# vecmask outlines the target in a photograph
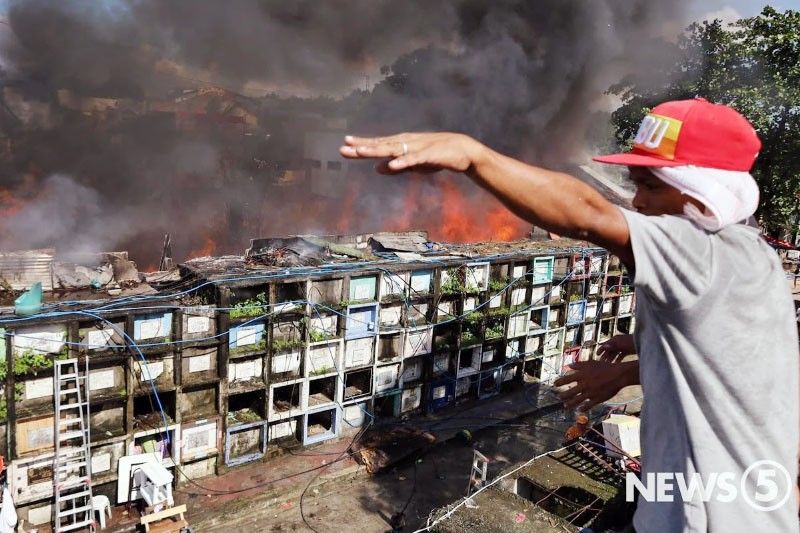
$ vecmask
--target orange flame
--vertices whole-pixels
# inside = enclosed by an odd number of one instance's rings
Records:
[[[204,257],[213,255],[217,248],[217,245],[213,238],[209,235],[205,235],[205,240],[203,246],[197,249],[193,250],[189,252],[188,257],[191,258]]]
[[[530,224],[517,217],[490,195],[482,193],[470,196],[466,195],[455,179],[410,178],[404,199],[402,212],[394,214],[386,225],[386,229],[392,231],[400,231],[412,229],[427,229],[432,239],[447,242],[459,243],[485,241],[508,241],[523,238],[530,229]],[[427,179],[435,189],[432,193],[424,194],[421,185],[423,179]]]

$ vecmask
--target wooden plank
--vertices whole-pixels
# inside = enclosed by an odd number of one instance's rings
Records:
[[[185,513],[187,509],[185,504],[171,508],[155,513],[148,514],[141,517],[141,524],[146,524],[166,518],[178,515]]]
[[[148,530],[148,525],[145,526],[148,533],[179,533],[181,530],[189,525],[187,521],[182,519],[177,521],[173,521],[168,519],[161,522],[150,525]]]

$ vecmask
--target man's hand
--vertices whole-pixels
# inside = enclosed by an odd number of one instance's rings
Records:
[[[636,349],[634,343],[632,335],[618,335],[601,344],[598,348],[597,353],[602,361],[611,362],[617,362],[627,355],[636,353]]]
[[[447,133],[404,133],[387,137],[368,138],[349,136],[344,137],[346,145],[340,148],[341,155],[348,158],[381,158],[385,160],[377,166],[379,171],[391,174],[408,170],[416,170],[426,172],[445,170],[460,172],[466,172],[485,147],[475,140],[463,134]]]
[[[574,383],[575,385],[559,393],[559,397],[563,400],[566,408],[587,411],[592,407],[608,400],[619,392],[624,387],[638,383],[638,361],[632,361],[620,363],[613,363],[601,361],[574,362],[570,367],[573,371],[555,381],[555,386],[559,387]]]

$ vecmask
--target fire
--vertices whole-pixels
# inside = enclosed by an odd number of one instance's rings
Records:
[[[5,218],[13,216],[24,206],[24,202],[20,199],[14,196],[12,192],[7,189],[0,187],[0,216]]]
[[[355,182],[354,182],[349,185],[347,193],[345,196],[343,205],[342,205],[338,220],[335,226],[336,231],[340,233],[346,233],[351,230],[353,223],[354,205],[358,192],[358,188]]]
[[[217,245],[213,238],[208,234],[205,238],[203,246],[197,249],[191,251],[188,255],[189,258],[193,258],[211,256],[213,255],[217,248]]]
[[[508,241],[522,238],[530,228],[529,224],[518,218],[491,196],[480,191],[476,194],[466,195],[457,178],[411,177],[408,182],[402,212],[394,213],[384,228],[391,231],[399,231],[413,229],[427,229],[432,239],[447,242]],[[431,190],[423,191],[423,180],[427,180]]]

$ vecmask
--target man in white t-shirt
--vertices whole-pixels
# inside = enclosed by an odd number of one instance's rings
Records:
[[[467,136],[449,133],[408,133],[379,138],[346,137],[340,154],[348,158],[382,158],[379,169],[388,173],[418,170],[446,170],[462,172],[503,201],[515,214],[549,231],[593,242],[619,256],[632,272],[637,294],[635,335],[611,342],[607,358],[637,352],[639,362],[578,362],[573,373],[559,383],[575,383],[564,396],[568,406],[585,409],[608,398],[622,386],[640,382],[644,391],[642,418],[643,479],[661,472],[672,478],[672,501],[640,501],[633,523],[638,533],[691,531],[704,532],[798,531],[797,506],[793,491],[800,438],[800,371],[797,332],[789,289],[777,257],[755,229],[742,223],[756,211],[759,190],[749,173],[761,146],[753,127],[734,109],[696,99],[662,103],[644,118],[631,152],[596,158],[603,163],[627,165],[638,190],[632,203],[637,213],[613,206],[591,187],[570,176],[523,163],[496,152]],[[684,502],[677,487],[679,480],[689,483],[694,479],[711,488],[718,478],[728,483]]]

